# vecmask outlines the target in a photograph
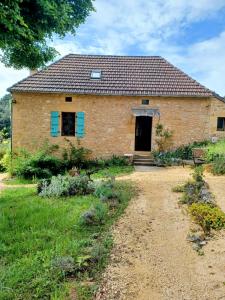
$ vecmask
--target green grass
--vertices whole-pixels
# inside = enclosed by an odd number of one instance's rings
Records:
[[[31,184],[38,183],[34,180],[21,178],[14,177],[12,178],[7,178],[3,180],[3,183],[6,185],[16,185]]]
[[[206,147],[207,151],[207,160],[212,161],[214,156],[221,155],[225,155],[225,140],[222,140],[218,141],[218,142],[214,144],[210,144]]]
[[[102,178],[110,174],[110,175],[115,176],[119,176],[129,174],[133,172],[134,171],[134,167],[132,166],[113,166],[111,167],[105,168],[92,175],[92,178],[95,179]]]
[[[134,192],[130,184],[125,182],[118,182],[116,187],[120,194],[121,203],[115,211],[111,211],[104,225],[89,226],[83,225],[80,221],[81,214],[92,206],[100,202],[100,200],[92,195],[57,199],[47,199],[37,196],[34,188],[5,189],[0,195],[0,300],[25,299],[68,299],[68,294],[71,287],[76,288],[79,299],[91,299],[99,279],[102,270],[105,266],[112,243],[109,233],[110,226],[123,212]],[[81,257],[85,255],[89,255],[95,244],[104,248],[104,252],[99,261],[94,264],[85,272],[77,274],[76,280],[68,280],[62,271],[54,269],[52,263],[56,257],[60,257],[71,256],[76,261]],[[95,284],[86,286],[80,282],[87,280],[91,277]]]

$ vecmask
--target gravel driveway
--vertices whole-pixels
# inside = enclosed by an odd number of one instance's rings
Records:
[[[193,300],[198,299],[204,300],[225,299],[225,235],[221,233],[207,244],[204,248],[205,255],[200,257],[186,240],[190,225],[190,219],[178,204],[178,195],[170,191],[173,187],[187,180],[191,171],[189,168],[175,167],[173,168],[153,168],[148,172],[135,172],[125,178],[135,181],[140,190],[138,197],[131,202],[124,215],[115,226],[113,230],[115,245],[111,257],[111,262],[105,272],[100,289],[96,297],[97,300],[109,299],[142,300],[156,300],[160,299],[167,300]],[[225,177],[223,187],[219,190],[225,190]],[[225,192],[222,198],[225,204]],[[215,178],[210,181],[215,182]]]

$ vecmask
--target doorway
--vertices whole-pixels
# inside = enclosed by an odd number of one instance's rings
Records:
[[[146,116],[138,116],[136,117],[135,136],[135,151],[151,151],[151,146],[152,126],[152,117]]]

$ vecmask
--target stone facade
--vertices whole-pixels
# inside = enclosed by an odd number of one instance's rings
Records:
[[[50,115],[51,111],[65,112],[77,112],[81,111],[85,112],[85,134],[84,138],[80,139],[80,145],[92,150],[92,156],[107,156],[115,154],[135,153],[134,147],[135,139],[135,123],[136,119],[132,113],[132,108],[141,106],[142,99],[146,99],[146,97],[126,96],[105,96],[83,95],[46,94],[24,93],[14,93],[13,97],[16,102],[13,106],[13,135],[12,137],[13,149],[19,148],[36,149],[46,140],[63,147],[66,145],[64,136],[51,137],[50,132]],[[147,97],[150,100],[149,105],[143,107],[156,108],[160,110],[160,116],[153,116],[152,135],[152,150],[156,148],[155,141],[155,126],[159,121],[167,128],[173,131],[173,142],[175,147],[195,141],[199,141],[211,138],[213,136],[225,137],[225,132],[217,132],[217,117],[221,116],[225,117],[225,103],[214,98],[185,98]],[[73,102],[65,102],[65,96],[73,96]],[[78,141],[76,137],[69,137],[67,138],[76,144]]]

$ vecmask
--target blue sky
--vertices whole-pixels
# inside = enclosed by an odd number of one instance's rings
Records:
[[[54,45],[59,52],[63,56],[69,53],[125,55],[161,55],[190,75],[204,85],[225,97],[225,0],[118,0],[96,0],[94,3],[96,10],[77,31],[76,36],[67,35],[62,41],[56,37],[50,43]],[[0,95],[4,95],[9,86],[25,77],[29,74],[28,70],[14,70],[10,68],[6,68],[0,63],[1,72],[0,73]]]

